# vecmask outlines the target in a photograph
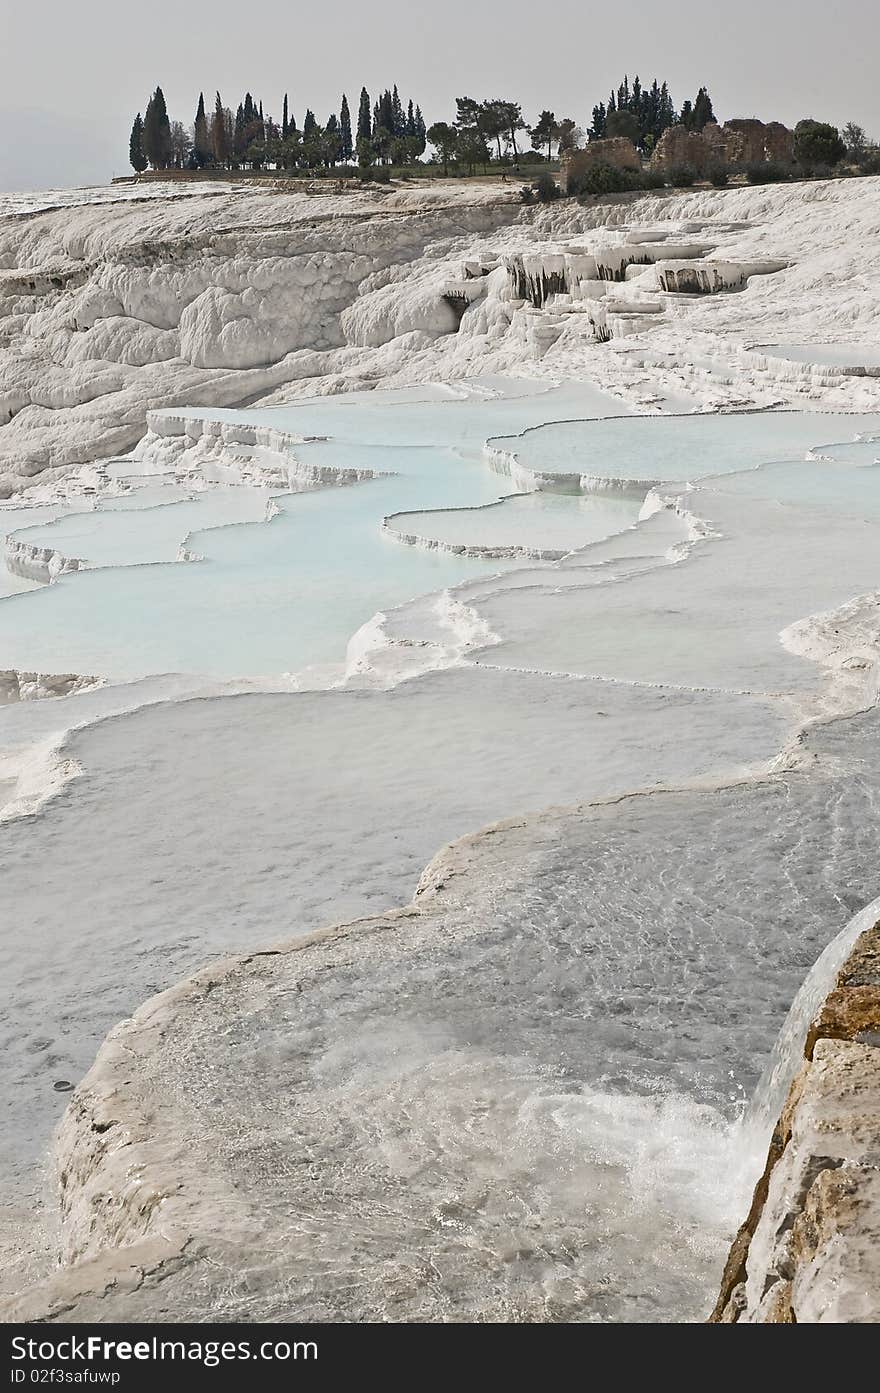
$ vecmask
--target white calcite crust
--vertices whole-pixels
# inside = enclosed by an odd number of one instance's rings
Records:
[[[646,196],[584,206],[572,201],[537,209],[519,208],[510,186],[440,183],[391,193],[295,194],[238,190],[100,203],[0,220],[0,488],[7,495],[40,473],[128,449],[142,435],[148,409],[195,401],[210,407],[285,393],[456,377],[482,372],[526,372],[559,377],[586,375],[635,406],[672,392],[695,407],[814,399],[844,405],[842,374],[831,366],[756,353],[751,345],[816,340],[876,347],[877,290],[862,274],[864,248],[876,233],[876,179]],[[848,383],[846,404],[869,407],[880,402],[880,383],[866,377],[855,396]],[[665,294],[694,285],[723,295]],[[607,351],[606,339],[621,339],[620,351]]]

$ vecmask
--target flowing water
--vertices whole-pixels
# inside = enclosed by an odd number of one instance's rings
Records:
[[[404,903],[439,846],[501,817],[525,817],[521,830],[488,841],[429,944],[398,934],[388,956],[359,956],[316,989],[310,1018],[267,1019],[256,1052],[247,1015],[228,1107],[257,1126],[270,1089],[283,1088],[293,1035],[309,1076],[270,1107],[281,1118],[292,1097],[326,1157],[323,1191],[365,1176],[358,1251],[380,1274],[443,1190],[443,1292],[403,1296],[397,1314],[603,1320],[697,1318],[704,1309],[763,1144],[739,1122],[789,1005],[813,962],[856,910],[876,895],[874,723],[858,711],[865,651],[879,627],[872,604],[783,643],[779,634],[879,587],[878,418],[789,412],[705,417],[620,417],[620,406],[587,387],[531,388],[487,381],[466,387],[321,399],[272,409],[184,414],[290,431],[301,464],[373,470],[379,477],[298,494],[175,477],[161,451],[109,465],[97,495],[1,510],[17,548],[91,563],[47,586],[9,574],[0,604],[0,669],[98,674],[119,684],[65,698],[0,707],[0,789],[10,808],[38,810],[0,825],[0,855],[7,923],[0,948],[7,983],[4,1176],[25,1194],[64,1102],[53,1083],[80,1078],[112,1023],[208,958]],[[213,1073],[199,1093],[205,1035],[194,1037],[187,1066],[190,1105],[219,1117]],[[336,690],[247,691],[310,669],[312,689],[342,677],[347,652],[357,679]],[[838,717],[809,733],[798,760],[775,765],[806,719]],[[402,1227],[387,1251],[381,1235],[392,1192]],[[773,1111],[786,1067],[778,1061],[761,1117]],[[503,560],[430,546],[515,551]],[[524,494],[525,472],[542,476],[542,492]],[[563,553],[560,562],[525,557],[527,549]],[[541,813],[549,805],[592,805],[563,815]],[[798,1044],[790,1030],[778,1049],[789,1060]]]

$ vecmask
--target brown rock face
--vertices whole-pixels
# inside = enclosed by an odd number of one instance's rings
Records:
[[[751,1209],[731,1248],[711,1323],[880,1323],[880,922],[860,936],[806,1036],[804,1065],[794,1082],[772,1138],[765,1170],[755,1189]]]

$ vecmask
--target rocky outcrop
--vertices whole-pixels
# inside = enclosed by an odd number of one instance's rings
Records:
[[[731,1248],[711,1323],[880,1323],[880,921],[859,937],[806,1035],[803,1065],[793,1082],[770,1144],[766,1167],[756,1187],[752,1207]]]

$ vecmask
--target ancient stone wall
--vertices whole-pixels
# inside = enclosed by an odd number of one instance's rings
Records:
[[[682,125],[675,125],[666,130],[653,153],[651,161],[652,166],[664,170],[669,170],[676,166],[683,165],[693,168],[699,176],[704,174],[714,165],[725,162],[725,149],[717,125],[710,123],[702,132],[690,130]]]
[[[775,162],[790,163],[794,161],[794,132],[779,122],[770,122],[765,127],[765,154],[767,159]]]
[[[733,119],[721,126],[711,122],[700,131],[693,131],[681,125],[672,126],[665,131],[652,156],[651,165],[666,171],[677,165],[689,165],[700,175],[706,175],[714,166],[735,167],[771,160],[775,162],[790,162],[793,157],[793,133],[778,121],[766,124],[756,119]]]
[[[750,164],[763,162],[765,155],[765,127],[763,122],[755,119],[733,119],[726,122],[723,128],[728,149],[728,158],[730,163]]]

